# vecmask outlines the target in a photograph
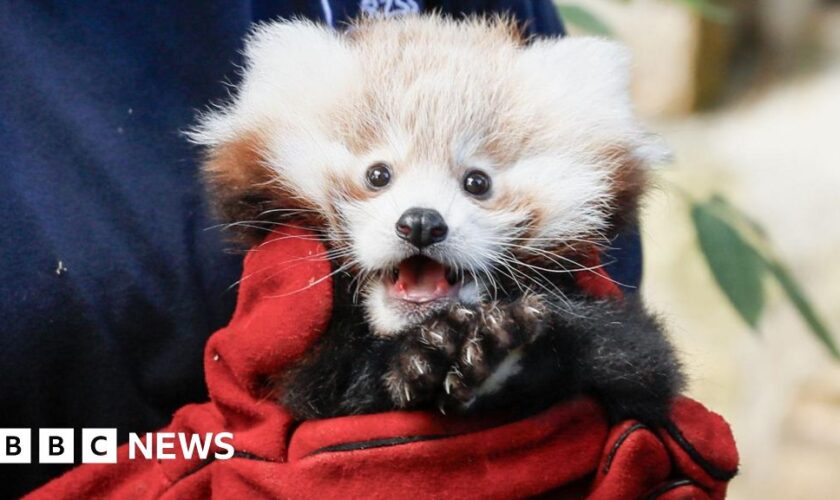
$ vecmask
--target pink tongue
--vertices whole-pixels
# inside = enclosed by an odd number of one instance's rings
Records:
[[[401,299],[419,302],[424,302],[434,300],[448,295],[451,287],[446,278],[444,266],[434,260],[423,257],[412,257],[401,262],[399,266],[399,276],[395,284],[395,290]]]

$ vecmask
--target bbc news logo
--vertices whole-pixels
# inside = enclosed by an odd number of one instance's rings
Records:
[[[128,459],[175,459],[179,457],[190,459],[196,456],[204,460],[211,457],[222,460],[232,458],[234,454],[234,448],[232,444],[233,434],[228,432],[199,434],[168,432],[138,434],[130,433],[128,443]],[[37,462],[44,464],[71,464],[75,462],[76,454],[74,428],[43,428],[38,430],[38,445]],[[117,430],[110,428],[86,428],[81,430],[81,439],[79,443],[82,463],[117,463]],[[32,429],[24,428],[0,428],[0,464],[28,464],[33,462],[33,452]]]

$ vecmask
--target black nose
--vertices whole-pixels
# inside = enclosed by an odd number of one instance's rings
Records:
[[[433,209],[417,208],[410,208],[403,213],[396,224],[396,230],[399,237],[411,243],[418,248],[423,248],[433,244],[445,240],[448,231],[448,227],[440,213]]]

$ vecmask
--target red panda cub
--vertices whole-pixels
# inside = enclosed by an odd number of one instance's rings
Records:
[[[280,400],[302,420],[409,408],[469,413],[502,409],[529,412],[583,393],[597,397],[613,420],[634,417],[652,424],[661,423],[682,383],[681,368],[661,327],[634,294],[617,301],[585,297],[574,285],[573,273],[592,272],[583,261],[634,217],[644,187],[647,166],[667,155],[659,141],[646,132],[634,116],[628,94],[628,53],[616,43],[594,38],[524,40],[514,23],[503,18],[454,20],[432,15],[389,19],[361,19],[342,32],[301,20],[259,24],[246,41],[244,74],[230,100],[203,113],[189,137],[208,151],[203,173],[219,213],[250,243],[286,223],[308,227],[325,243],[333,268],[335,304],[329,328],[304,360],[275,379]]]

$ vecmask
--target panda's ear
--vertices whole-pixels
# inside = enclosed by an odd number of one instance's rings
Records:
[[[355,57],[344,39],[332,29],[306,21],[289,21],[258,25],[247,38],[244,51],[245,59],[241,83],[228,102],[214,106],[199,116],[198,124],[185,133],[192,142],[205,147],[205,160],[202,166],[202,174],[217,214],[223,221],[234,224],[235,232],[251,244],[258,239],[265,222],[302,206],[304,199],[291,189],[286,170],[290,160],[289,155],[279,155],[271,149],[277,137],[318,137],[328,123],[330,111],[361,82]]]
[[[260,127],[269,127],[286,117],[288,121],[284,126],[297,124],[302,127],[317,126],[324,113],[348,95],[362,80],[357,60],[346,39],[333,29],[309,21],[295,20],[257,24],[245,41],[242,80],[235,94],[228,103],[216,106],[200,116],[198,124],[187,133],[193,142],[207,146],[213,146],[233,140]]]
[[[524,50],[519,64],[523,71],[533,76],[538,74],[544,83],[551,88],[545,89],[559,96],[570,95],[580,100],[597,99],[597,102],[623,108],[629,106],[630,57],[628,49],[619,43],[597,37],[570,37],[559,39],[546,39],[538,40]]]
[[[567,37],[567,38],[538,40],[523,50],[519,62],[520,74],[530,83],[530,87],[546,108],[553,111],[558,120],[574,124],[582,130],[609,138],[628,147],[632,156],[646,165],[654,165],[667,162],[672,157],[669,148],[656,136],[647,133],[636,117],[630,93],[631,61],[630,51],[622,44],[606,39],[594,37]]]

